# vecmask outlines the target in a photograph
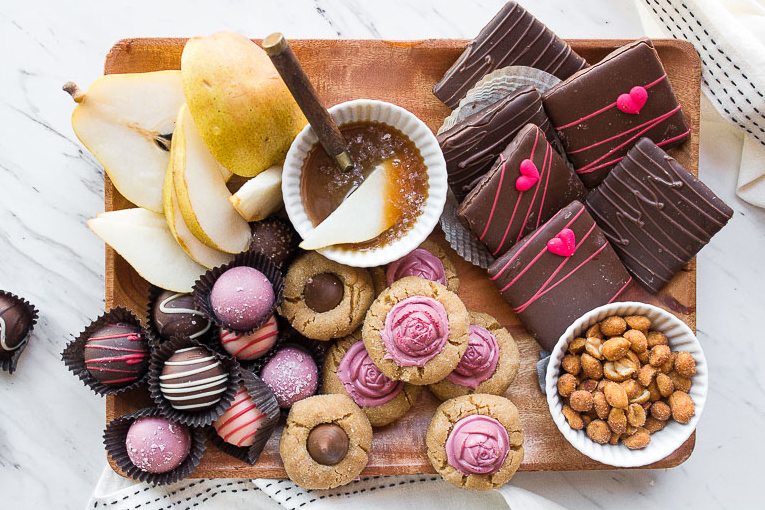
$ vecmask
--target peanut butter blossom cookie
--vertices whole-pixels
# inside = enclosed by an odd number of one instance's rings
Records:
[[[468,346],[469,314],[458,296],[439,283],[412,276],[408,276],[394,283],[376,299],[370,308],[363,325],[362,336],[365,347],[376,366],[389,378],[419,385],[429,384],[441,380],[457,366]]]
[[[455,398],[445,402],[437,409],[428,429],[426,439],[429,460],[442,477],[457,487],[474,490],[491,490],[502,486],[513,477],[523,459],[524,454],[523,445],[524,437],[517,408],[510,400],[499,396],[483,394],[475,394]]]
[[[443,400],[473,393],[485,393],[502,395],[514,380],[518,372],[519,364],[519,351],[511,334],[497,322],[496,318],[484,313],[470,312],[469,345],[458,366],[443,380],[429,386],[431,390],[439,399]]]
[[[459,289],[459,280],[454,266],[443,248],[434,242],[427,240],[417,248],[405,256],[389,265],[386,271],[387,286],[400,279],[407,276],[415,276],[440,283],[445,286],[451,291],[456,293]]]
[[[328,350],[323,371],[323,393],[347,394],[363,409],[373,426],[383,426],[396,420],[405,414],[419,395],[420,387],[393,380],[383,374],[370,357],[361,339],[361,329],[338,341]]]

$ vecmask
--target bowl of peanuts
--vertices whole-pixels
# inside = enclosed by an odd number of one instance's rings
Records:
[[[695,429],[705,404],[708,385],[708,366],[699,342],[689,327],[671,313],[652,305],[636,302],[616,302],[593,309],[574,322],[561,337],[552,352],[545,382],[548,404],[552,417],[563,436],[581,453],[604,464],[620,467],[640,467],[656,462],[670,455],[688,439]]]

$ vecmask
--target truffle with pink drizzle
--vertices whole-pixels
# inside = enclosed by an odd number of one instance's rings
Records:
[[[452,373],[447,376],[446,380],[455,384],[475,389],[484,381],[488,379],[495,373],[499,359],[499,346],[496,337],[484,327],[477,325],[469,325],[469,345],[459,364]]]
[[[432,298],[423,296],[413,296],[397,303],[391,308],[386,317],[384,327],[381,336],[386,353],[383,359],[390,359],[400,366],[413,366],[422,367],[441,352],[449,334],[449,325],[446,310],[440,302]]]
[[[346,390],[357,404],[362,407],[370,407],[379,406],[392,400],[400,393],[404,386],[403,381],[393,381],[381,372],[371,359],[362,341],[357,341],[351,346],[343,357],[337,369],[337,376],[343,384]]]
[[[509,437],[506,429],[499,421],[489,416],[479,415],[471,415],[460,420],[455,424],[447,439],[445,447],[449,464],[464,475],[489,475],[497,473],[503,466],[509,450]]]

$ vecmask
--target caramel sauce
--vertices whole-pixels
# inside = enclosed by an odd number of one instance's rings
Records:
[[[348,144],[348,150],[355,167],[347,172],[342,172],[318,142],[310,150],[302,168],[301,179],[301,199],[309,219],[315,227],[330,215],[364,180],[375,168],[386,160],[390,160],[392,169],[389,173],[387,190],[379,190],[389,196],[389,207],[385,210],[388,217],[395,221],[392,227],[371,240],[343,246],[355,250],[368,250],[380,247],[400,238],[412,228],[418,216],[422,213],[428,194],[428,179],[426,166],[418,148],[404,133],[384,123],[366,121],[347,124],[339,127]]]

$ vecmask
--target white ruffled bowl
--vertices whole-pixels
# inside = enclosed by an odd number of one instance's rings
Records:
[[[362,251],[329,247],[318,250],[324,256],[339,263],[357,267],[371,267],[387,264],[404,256],[419,246],[430,234],[438,222],[444,207],[447,191],[447,175],[444,157],[436,138],[424,122],[405,109],[390,103],[376,100],[359,99],[341,103],[328,109],[337,126],[360,121],[376,121],[392,126],[408,136],[419,150],[424,160],[428,176],[428,196],[422,212],[411,229],[400,238],[379,248]],[[308,124],[296,137],[287,153],[282,176],[282,191],[286,211],[297,232],[304,238],[314,227],[306,214],[301,198],[300,187],[302,167],[308,153],[318,140],[312,127]]]
[[[616,302],[596,308],[585,314],[572,324],[561,337],[552,352],[546,378],[546,389],[548,405],[553,419],[561,433],[578,451],[591,458],[608,465],[620,467],[635,467],[644,466],[658,461],[668,456],[678,449],[690,436],[695,429],[704,408],[708,389],[708,366],[699,342],[689,327],[671,313],[652,305],[636,302]],[[561,362],[567,351],[569,343],[575,338],[582,335],[589,327],[611,315],[627,316],[632,315],[644,315],[652,321],[651,329],[662,332],[667,336],[669,345],[672,351],[688,351],[695,359],[697,372],[692,378],[691,396],[695,406],[695,414],[687,424],[681,424],[670,419],[664,429],[651,435],[651,440],[648,446],[641,450],[630,450],[622,444],[614,445],[609,444],[601,445],[589,439],[584,430],[575,430],[570,427],[562,413],[563,401],[557,390],[557,383],[561,370]]]

